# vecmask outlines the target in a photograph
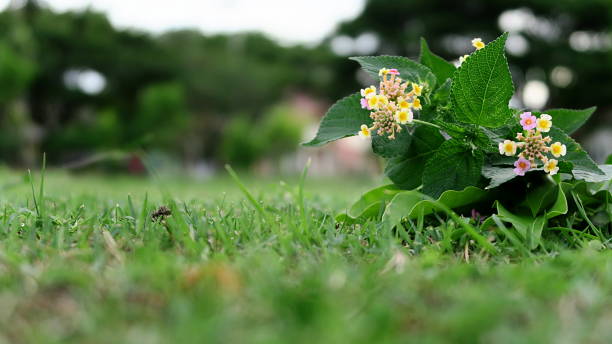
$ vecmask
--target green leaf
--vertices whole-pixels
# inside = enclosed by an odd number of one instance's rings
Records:
[[[385,158],[392,158],[404,155],[408,153],[412,139],[412,135],[408,131],[408,126],[402,126],[402,131],[395,134],[395,139],[391,140],[385,135],[379,135],[375,133],[372,133],[372,148],[374,153]]]
[[[478,148],[490,153],[498,152],[497,143],[492,140],[489,136],[489,133],[485,132],[486,128],[470,125],[451,123],[437,119],[434,123],[441,127],[448,135],[455,139],[457,139],[469,145],[473,145]]]
[[[508,167],[485,166],[482,170],[482,174],[488,179],[490,179],[490,184],[484,189],[491,189],[503,184],[513,179],[517,176],[513,169]]]
[[[426,201],[427,199],[426,195],[414,190],[404,191],[394,196],[385,209],[382,217],[382,221],[388,228],[392,228],[400,224],[402,219],[407,218],[416,218],[422,212],[422,215],[427,215],[423,209],[419,209],[421,212],[415,211],[416,206],[422,202]]]
[[[485,132],[486,128],[480,127],[476,127],[470,134],[470,141],[472,144],[488,153],[494,153],[499,152],[497,145],[498,142],[493,140],[489,134]]]
[[[543,113],[549,114],[552,118],[554,125],[570,135],[583,125],[597,109],[596,107],[591,107],[589,108],[580,110],[568,109],[550,109],[545,111],[539,112],[534,112],[535,115],[538,116]]]
[[[392,228],[400,224],[403,218],[414,218],[418,216],[430,214],[436,211],[443,211],[461,226],[481,245],[490,252],[495,252],[495,248],[482,235],[477,232],[475,228],[464,221],[451,210],[454,208],[463,207],[486,199],[491,194],[483,190],[473,187],[469,187],[461,191],[454,191],[450,190],[445,192],[436,200],[429,197],[415,190],[400,192],[389,202],[382,217],[382,223],[387,228]]]
[[[599,165],[599,167],[604,173],[604,175],[592,175],[590,179],[586,181],[589,189],[594,193],[601,190],[608,190],[612,194],[612,165]]]
[[[558,158],[558,160],[568,162],[572,164],[572,173],[576,179],[579,179],[591,182],[601,181],[601,177],[605,177],[605,174],[581,147],[581,146],[560,129],[555,126],[553,126],[548,134],[552,138],[552,142],[560,142],[566,145],[567,151],[566,155]]]
[[[444,141],[444,138],[437,129],[426,126],[418,126],[414,131],[409,149],[404,155],[388,160],[385,170],[385,173],[394,184],[403,189],[413,189],[422,184],[422,176],[426,161],[427,161]]]
[[[396,194],[386,207],[382,220],[393,227],[400,223],[402,218],[416,218],[422,215],[428,215],[433,213],[438,209],[427,196],[417,191],[404,191]],[[478,203],[488,198],[491,194],[484,190],[474,187],[468,187],[461,191],[451,190],[443,192],[436,201],[441,203],[451,209],[455,209]]]
[[[452,78],[452,76],[456,69],[454,65],[440,57],[431,52],[425,39],[421,37],[421,48],[419,61],[430,69],[436,77],[438,85],[442,85],[448,78]]]
[[[464,61],[454,74],[451,97],[455,106],[456,116],[459,121],[490,127],[498,127],[504,125],[512,116],[512,112],[508,107],[509,101],[513,94],[514,89],[504,51],[505,43],[508,36],[505,32],[501,37],[490,43],[484,48],[476,51]]]
[[[477,184],[481,175],[481,171],[484,161],[484,156],[481,150],[474,150],[455,139],[452,139],[443,143],[432,157],[428,160],[423,173],[423,192],[434,197],[440,196],[444,191],[451,190],[461,190],[468,186],[472,186]]]
[[[425,92],[431,92],[436,85],[436,77],[429,68],[407,58],[398,56],[390,56],[384,55],[382,56],[373,56],[351,57],[350,59],[358,62],[366,72],[378,80],[379,76],[378,75],[380,69],[385,68],[394,68],[398,70],[402,79],[412,82],[416,82],[424,86]]]
[[[554,184],[550,182],[544,181],[542,183],[528,189],[527,192],[526,203],[531,212],[532,216],[537,216],[539,212],[545,208],[553,203],[557,197],[558,187]]]
[[[561,188],[561,184],[558,188],[557,195],[555,202],[550,209],[547,210],[545,217],[548,219],[561,215],[567,214],[568,210],[568,205],[566,197],[562,187]]]
[[[319,129],[315,137],[309,142],[302,144],[306,146],[320,146],[335,140],[351,136],[356,135],[362,124],[371,125],[372,121],[369,115],[370,114],[368,110],[361,108],[360,101],[361,95],[357,93],[340,100],[330,107],[320,124]]]
[[[435,120],[434,123],[435,124],[441,127],[443,131],[451,137],[456,139],[460,139],[466,137],[467,133],[467,128],[461,125],[454,123],[447,122],[442,120]]]
[[[434,93],[433,97],[432,98],[432,103],[434,103],[438,105],[446,105],[450,100],[450,94],[452,85],[452,81],[451,79],[447,79]]]
[[[504,208],[500,202],[496,202],[497,209],[499,218],[505,222],[511,223],[516,230],[521,234],[525,241],[528,248],[531,249],[535,249],[540,244],[541,234],[547,220],[545,216],[534,217],[523,215],[516,215]]]
[[[607,158],[605,162],[605,164],[608,164],[612,165],[612,154],[610,154]]]
[[[443,84],[436,89],[431,97],[431,100],[425,104],[424,104],[423,108],[419,113],[419,117],[418,119],[426,121],[433,121],[434,119],[442,116],[442,112],[448,112],[450,107],[449,105],[450,99],[450,91],[452,83],[450,79],[447,79]]]
[[[369,190],[360,197],[358,201],[354,203],[346,213],[342,213],[337,216],[336,219],[343,222],[347,220],[346,217],[351,220],[356,220],[360,219],[362,220],[374,218],[379,212],[381,208],[381,203],[390,201],[400,190],[394,184],[389,184]]]

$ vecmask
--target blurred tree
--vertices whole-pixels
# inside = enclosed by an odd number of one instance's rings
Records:
[[[23,126],[31,129],[31,145],[22,145],[15,139],[0,140],[0,154],[6,159],[15,160],[4,147],[31,147],[29,156],[36,157],[37,147],[48,153],[50,162],[69,159],[102,149],[171,148],[182,147],[186,159],[216,158],[221,135],[232,114],[243,114],[253,121],[259,118],[265,109],[281,100],[287,92],[295,89],[322,96],[328,92],[333,74],[329,62],[338,60],[327,48],[283,47],[261,34],[220,35],[207,37],[196,31],[184,30],[153,36],[139,32],[114,29],[104,14],[92,11],[55,13],[41,1],[26,0],[24,6],[14,6],[0,14],[0,34],[12,48],[0,55],[0,62],[6,66],[0,71],[0,82],[5,86],[6,97],[21,99],[21,114]],[[5,119],[6,128],[16,122]],[[27,61],[35,61],[32,68],[27,68]],[[0,104],[1,111],[8,109]],[[26,164],[33,164],[31,157]]]
[[[262,148],[265,144],[265,140],[257,131],[254,127],[251,120],[247,117],[238,115],[233,117],[227,124],[224,130],[220,147],[220,156],[222,160],[239,168],[247,168],[252,166],[257,160],[261,158]]]
[[[167,149],[180,147],[180,135],[187,125],[188,119],[188,112],[183,87],[177,82],[155,84],[147,87],[141,91],[138,97],[137,117],[127,124],[130,124],[127,130],[129,137],[125,140],[129,142],[131,137],[133,143],[140,147],[148,147],[165,148]]]
[[[298,113],[298,109],[292,107],[287,104],[280,104],[270,108],[264,115],[256,130],[258,134],[263,137],[264,144],[262,150],[265,156],[272,159],[277,159],[288,153],[295,151],[299,145],[302,139],[302,135],[305,124],[303,120],[305,116]]]
[[[35,70],[27,89],[21,91],[30,126],[37,134],[33,144],[42,146],[49,155],[51,161],[57,160],[71,151],[107,146],[106,138],[93,134],[91,126],[97,122],[97,111],[112,109],[117,115],[118,124],[132,121],[139,114],[135,100],[143,88],[151,84],[171,79],[174,74],[174,64],[170,56],[149,36],[141,33],[118,31],[114,29],[103,14],[87,11],[79,13],[69,12],[58,14],[33,1],[28,1],[25,6],[0,13],[0,36],[7,37],[12,46],[27,45],[29,60],[36,61]],[[111,133],[113,137],[110,141],[123,145],[131,140],[123,125],[117,125]],[[5,73],[15,79],[18,75],[17,71],[5,69]],[[75,141],[90,143],[84,146],[74,146]],[[93,142],[95,137],[102,141]],[[83,137],[77,139],[79,132]]]
[[[224,161],[241,168],[251,167],[254,163],[264,158],[269,159],[274,165],[278,165],[279,161],[284,155],[297,149],[302,138],[302,134],[305,124],[297,109],[285,103],[270,107],[258,121],[253,121],[244,116],[238,116],[231,120],[225,128],[221,148],[221,155]]]
[[[165,34],[160,39],[165,49],[176,53],[180,82],[185,86],[190,110],[197,118],[192,128],[207,134],[199,136],[203,141],[203,155],[210,157],[215,155],[218,151],[217,143],[230,115],[240,113],[254,120],[262,116],[262,112],[272,104],[276,103],[286,96],[287,91],[297,88],[313,94],[324,95],[333,74],[327,61],[335,61],[336,57],[327,48],[309,49],[301,46],[289,47],[281,47],[275,42],[260,34],[239,34],[231,36],[219,35],[207,37],[196,31],[182,30]]]

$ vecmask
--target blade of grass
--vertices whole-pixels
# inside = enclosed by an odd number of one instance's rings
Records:
[[[480,235],[474,227],[459,217],[454,211],[444,204],[430,197],[426,197],[431,201],[431,204],[448,214],[454,221],[458,224],[483,248],[490,254],[498,254],[497,250],[484,236]]]
[[[506,227],[496,214],[492,214],[492,218],[495,223],[500,231],[511,241],[513,245],[519,249],[525,256],[530,256],[532,255],[525,245],[523,245],[519,239],[509,230]]]
[[[603,242],[606,240],[602,233],[591,221],[586,213],[586,211],[584,208],[582,201],[577,193],[572,190],[571,192],[572,196],[581,215],[585,220],[593,231],[593,232],[597,234],[600,240]]]
[[[236,173],[231,166],[226,164],[225,167],[228,172],[233,180],[247,199],[255,208],[262,218],[269,224],[273,223],[269,217],[268,214],[257,200],[253,196],[250,192],[242,182],[239,177]]]
[[[309,227],[307,224],[308,223],[306,213],[304,198],[304,187],[305,181],[309,168],[311,164],[311,159],[309,158],[306,163],[302,172],[299,183],[298,192],[298,202],[301,219],[300,229],[302,233],[306,231]]]

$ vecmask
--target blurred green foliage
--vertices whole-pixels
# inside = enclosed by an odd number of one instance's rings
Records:
[[[259,127],[258,131],[264,139],[264,155],[270,158],[278,157],[295,150],[302,138],[302,129],[304,125],[302,118],[293,108],[286,104],[281,104],[273,107],[267,111]]]
[[[259,121],[253,122],[245,116],[235,116],[229,123],[225,129],[220,150],[220,156],[224,161],[241,168],[248,168],[260,159],[267,158],[275,163],[287,153],[295,151],[302,139],[302,130],[304,126],[302,117],[296,115],[295,109],[286,104],[279,104],[267,110]]]
[[[157,147],[174,147],[176,139],[185,128],[188,120],[188,111],[183,86],[177,83],[162,83],[148,86],[141,91],[138,95],[136,117],[130,124],[130,131],[128,139],[141,140],[140,145],[148,147],[152,146]]]
[[[304,92],[319,96],[326,95],[333,73],[328,61],[337,58],[326,48],[284,47],[259,34],[220,35],[207,37],[196,31],[182,30],[155,36],[136,31],[115,29],[104,15],[93,11],[56,13],[36,1],[28,1],[24,7],[0,12],[0,94],[3,138],[0,142],[0,157],[3,161],[30,165],[35,164],[42,151],[47,152],[50,162],[60,162],[108,149],[128,150],[158,148],[177,153],[188,150],[187,159],[221,159],[219,145],[225,126],[234,127],[233,113],[248,117],[235,122],[255,121],[271,106],[283,100],[289,92]],[[88,89],[84,76],[92,77],[98,78],[98,90]],[[17,148],[18,154],[8,154]]]
[[[3,162],[34,165],[46,151],[51,164],[109,149],[128,150],[156,148],[179,154],[188,160],[227,161],[226,148],[220,147],[223,133],[236,122],[260,123],[266,111],[287,99],[287,94],[304,93],[324,101],[340,98],[355,91],[366,80],[357,73],[358,65],[331,51],[337,36],[347,36],[355,43],[364,35],[373,36],[376,44],[368,51],[353,48],[349,55],[388,54],[418,57],[420,36],[426,36],[433,52],[452,60],[470,50],[469,39],[481,36],[486,42],[500,34],[500,15],[513,11],[527,19],[527,25],[512,30],[510,39],[521,40],[529,46],[523,54],[510,54],[511,70],[520,95],[526,80],[543,80],[550,88],[548,107],[582,108],[595,104],[599,105],[598,112],[578,136],[607,121],[602,114],[609,113],[612,106],[612,45],[608,34],[612,25],[612,2],[599,0],[524,0],[477,0],[466,2],[451,2],[444,0],[416,0],[412,1],[368,0],[361,15],[340,25],[336,32],[317,46],[283,46],[258,33],[206,36],[195,30],[174,31],[159,35],[114,28],[104,14],[92,11],[56,13],[40,1],[28,0],[23,7],[8,9],[0,13],[0,157]],[[573,76],[567,85],[556,86],[552,76],[559,65],[565,67]],[[90,90],[83,86],[81,78],[88,73],[102,79],[100,90]],[[270,154],[280,154],[286,146],[278,140]],[[247,119],[233,120],[239,114]]]
[[[228,124],[224,131],[221,147],[221,155],[223,159],[237,167],[244,168],[249,167],[260,157],[264,143],[261,135],[258,135],[251,122],[246,116],[235,116]]]

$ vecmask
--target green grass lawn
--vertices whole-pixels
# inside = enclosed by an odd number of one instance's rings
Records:
[[[253,206],[228,177],[198,182],[182,178],[139,179],[130,177],[73,176],[51,171],[45,180],[43,201],[39,194],[39,180],[35,177],[34,192],[22,176],[4,170],[0,215],[0,343],[446,343],[610,343],[612,332],[612,251],[600,251],[587,243],[579,250],[556,249],[525,256],[504,242],[495,243],[504,250],[494,257],[472,247],[469,241],[450,238],[451,249],[430,233],[458,231],[451,221],[440,218],[418,226],[409,243],[397,233],[381,230],[376,224],[349,226],[334,223],[334,215],[380,181],[354,178],[308,180],[301,199],[296,178],[286,180],[247,178],[243,180],[258,202]],[[150,215],[161,205],[169,206],[173,215],[153,222]]]

